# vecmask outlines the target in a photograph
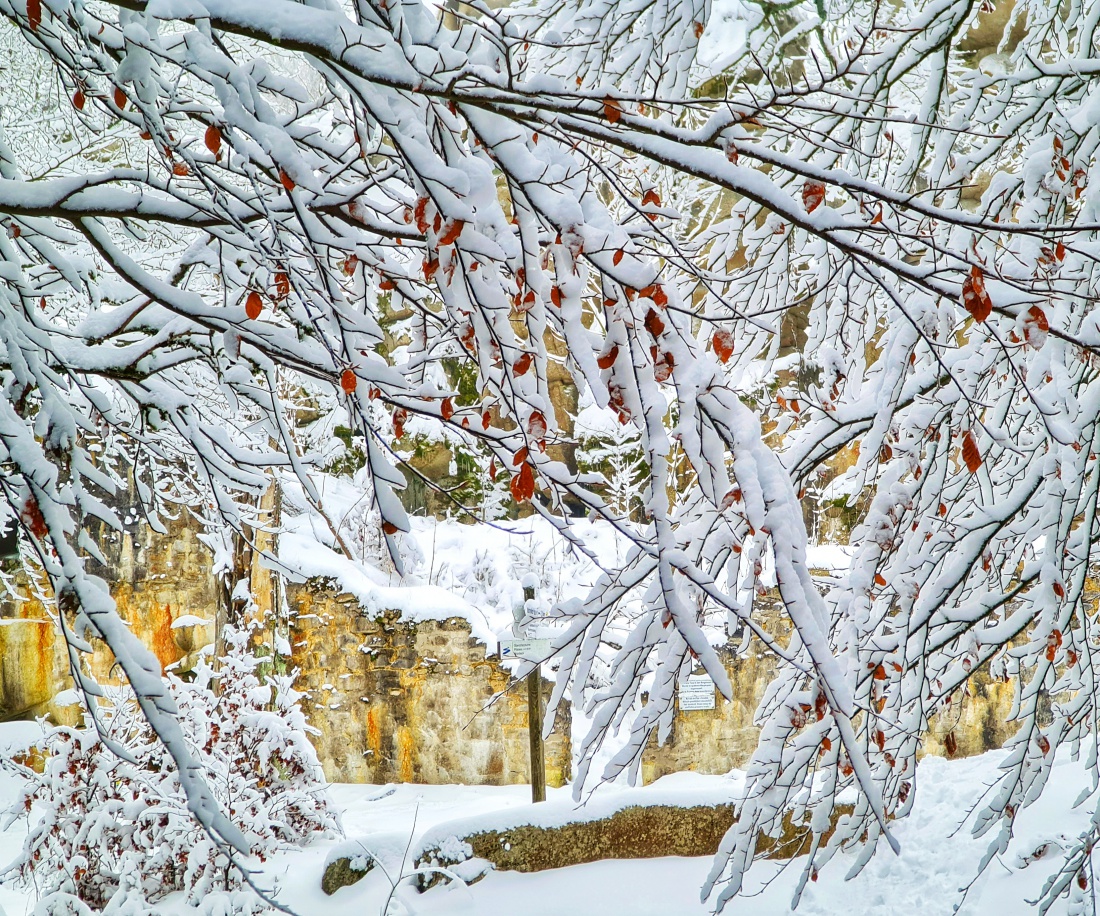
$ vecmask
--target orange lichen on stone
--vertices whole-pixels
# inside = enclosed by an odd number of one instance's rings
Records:
[[[401,781],[407,783],[414,781],[414,757],[415,745],[410,729],[404,725],[397,730],[397,745],[398,767]]]
[[[371,707],[367,714],[367,743],[370,750],[376,755],[381,753],[381,740],[379,716],[375,708]]]
[[[175,640],[172,628],[173,618],[171,604],[165,604],[162,611],[157,605],[150,606],[149,617],[153,620],[147,620],[147,624],[156,624],[152,628],[152,649],[163,669],[179,660],[182,656],[181,651]]]

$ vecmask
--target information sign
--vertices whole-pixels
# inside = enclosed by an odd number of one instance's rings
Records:
[[[551,639],[501,639],[500,644],[501,659],[506,660],[518,658],[531,661],[543,662],[551,653]]]
[[[679,706],[681,711],[713,710],[715,706],[715,684],[707,674],[701,675],[692,675],[679,683]]]

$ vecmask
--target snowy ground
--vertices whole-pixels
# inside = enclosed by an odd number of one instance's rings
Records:
[[[958,826],[976,797],[995,774],[1001,751],[957,762],[928,757],[918,768],[918,798],[912,816],[894,825],[903,850],[899,858],[882,849],[862,874],[847,883],[843,878],[853,859],[835,860],[806,891],[798,912],[810,916],[856,916],[860,914],[951,914],[986,845]],[[602,916],[687,916],[711,912],[697,894],[710,863],[709,857],[602,862],[535,874],[493,873],[472,887],[438,888],[421,895],[406,887],[391,913],[457,916],[595,914]],[[1090,812],[1071,805],[1088,780],[1082,765],[1059,759],[1046,797],[1020,816],[1014,843],[975,884],[959,912],[1003,916],[1028,912],[1047,875],[1057,867],[1057,843],[1082,831]],[[394,786],[335,785],[331,790],[341,809],[348,839],[388,836],[386,842],[400,854],[405,843],[449,821],[509,809],[514,818],[529,801],[528,787]],[[278,887],[280,900],[302,916],[376,916],[391,888],[379,871],[328,898],[318,889],[325,859],[337,841],[326,841],[275,857],[264,867],[264,881]],[[756,872],[756,895],[735,902],[728,911],[739,916],[766,916],[787,911],[798,874],[796,861],[787,870],[768,862]],[[701,790],[720,794],[738,779],[679,774],[642,791],[667,797],[683,790],[687,802]],[[0,904],[8,916],[23,916],[33,911],[33,898],[10,887],[0,887]],[[25,826],[22,822],[0,834],[0,859],[9,860],[20,844]],[[160,911],[170,916],[196,912],[170,897]],[[11,798],[16,790],[13,778],[0,775],[0,797]],[[551,793],[551,802],[568,805],[568,789]],[[1046,843],[1046,857],[1027,864],[1024,859]],[[1066,913],[1064,902],[1051,912]]]

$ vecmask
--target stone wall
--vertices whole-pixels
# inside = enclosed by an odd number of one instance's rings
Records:
[[[365,616],[355,600],[321,581],[285,586],[256,560],[251,563],[253,595],[261,612],[280,607],[292,650],[285,664],[300,669],[307,713],[321,733],[315,741],[328,778],[342,781],[504,784],[528,782],[527,691],[510,683],[509,674],[475,641],[463,619],[409,623],[390,613],[375,619]],[[111,580],[120,613],[163,666],[189,667],[215,627],[172,627],[182,614],[217,620],[219,599],[210,555],[193,524],[182,518],[171,523],[168,535],[160,537],[138,523],[101,538],[108,565],[94,571]],[[721,774],[748,761],[759,735],[752,716],[775,667],[773,659],[752,649],[745,657],[721,650],[737,698],[729,704],[719,697],[714,711],[678,712],[667,745],[647,748],[641,772],[646,782],[679,770]],[[57,693],[70,686],[67,657],[59,630],[36,595],[30,571],[24,572],[22,599],[0,598],[0,720],[50,714],[57,721],[71,721],[75,710],[50,702]],[[959,756],[998,747],[1016,728],[1006,721],[1012,698],[1012,684],[992,683],[978,672],[953,707],[940,714],[926,738],[924,752],[943,754],[946,733],[954,731]],[[570,777],[569,720],[563,716],[547,746],[548,784],[558,786]],[[97,642],[88,666],[101,681],[118,680],[111,654]],[[269,536],[258,533],[257,547],[270,547]]]
[[[112,583],[111,590],[120,614],[147,648],[166,666],[183,661],[210,638],[214,627],[172,628],[173,622],[182,615],[197,615],[213,621],[216,611],[216,594],[209,550],[199,541],[197,527],[181,517],[168,523],[168,535],[158,535],[144,524],[135,524],[120,532],[106,532],[99,539],[107,565],[89,562],[89,570]],[[17,574],[18,595],[0,594],[0,721],[48,714],[58,721],[70,721],[70,714],[50,701],[56,694],[71,686],[64,642],[59,629],[40,597],[46,587],[31,567]],[[101,641],[93,640],[93,654],[84,659],[89,671],[102,682],[119,682],[114,658]]]
[[[678,707],[669,741],[659,747],[654,736],[644,753],[641,772],[645,784],[673,772],[692,771],[707,774],[723,774],[734,768],[744,767],[755,749],[760,730],[752,723],[756,707],[775,670],[775,658],[751,648],[748,654],[739,657],[730,646],[718,650],[732,684],[735,699],[729,703],[716,693],[716,709],[682,711]],[[1017,729],[1017,723],[1007,721],[1013,698],[1013,682],[992,681],[983,669],[975,673],[953,703],[934,718],[925,737],[922,753],[948,756],[943,742],[949,732],[954,732],[957,745],[955,756],[969,756],[1000,747]]]
[[[63,650],[59,634],[52,620],[45,618],[17,618],[13,619],[0,619],[0,721],[21,717],[33,712],[47,712],[52,699],[68,680],[66,654]]]
[[[469,624],[462,618],[411,623],[390,612],[375,619],[364,615],[353,597],[337,593],[326,581],[286,586],[290,616],[291,664],[300,670],[298,689],[310,693],[304,703],[309,719],[323,731],[314,741],[329,780],[379,783],[400,782],[490,784],[519,784],[529,782],[527,691],[520,686],[508,690],[510,677],[495,658],[486,658],[486,646],[471,637]],[[559,717],[546,746],[547,782],[560,787],[570,776],[569,714]],[[550,683],[544,681],[544,696],[549,697]]]
[[[303,703],[311,723],[321,731],[315,741],[328,778],[334,781],[500,784],[528,782],[529,777],[526,689],[509,688],[510,674],[471,636],[468,623],[460,618],[411,624],[390,613],[374,621],[363,615],[356,601],[324,583],[285,586],[292,652],[285,664],[302,670],[297,687],[306,693]],[[157,535],[144,525],[102,537],[107,566],[91,570],[109,580],[120,615],[163,665],[189,670],[199,650],[213,639],[214,621],[223,618],[209,549],[199,540],[197,527],[182,518],[171,523],[168,535]],[[48,715],[55,721],[75,724],[76,708],[51,702],[57,694],[71,686],[66,649],[58,627],[37,595],[32,569],[24,572],[19,596],[0,599],[0,720]],[[547,744],[547,776],[550,786],[562,785],[570,776],[569,720],[566,715]],[[257,561],[252,564],[252,595],[261,614],[282,603],[281,583]],[[83,661],[100,682],[119,682],[119,673],[104,642],[92,640],[94,652]],[[172,626],[184,614],[210,619],[212,626]],[[268,547],[269,536],[260,535],[257,546]]]

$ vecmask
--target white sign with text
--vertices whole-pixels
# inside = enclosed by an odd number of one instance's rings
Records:
[[[541,662],[550,656],[551,648],[551,639],[501,639],[500,644],[500,656],[502,660],[506,660],[519,658],[525,660]]]
[[[707,674],[701,675],[692,675],[681,681],[679,687],[679,705],[681,711],[713,710],[715,706],[715,686],[713,681]]]

